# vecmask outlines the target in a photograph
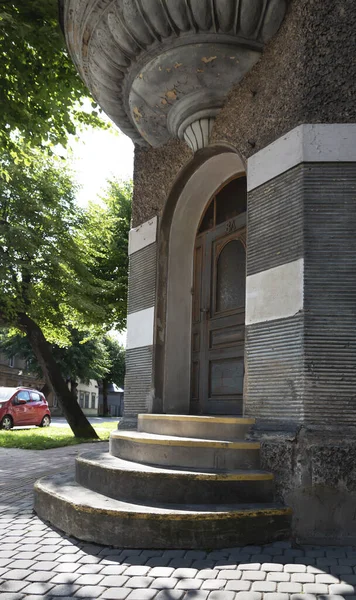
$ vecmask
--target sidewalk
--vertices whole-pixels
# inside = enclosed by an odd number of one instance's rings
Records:
[[[0,449],[0,600],[67,600],[71,599],[126,600],[316,600],[356,600],[356,547],[305,547],[296,549],[282,542],[262,547],[254,546],[217,551],[135,550],[114,549],[78,541],[65,535],[39,520],[32,512],[32,489],[34,481],[42,475],[74,468],[74,455],[91,447],[90,443],[78,446],[42,451],[30,451],[15,449]],[[102,442],[104,452],[109,444]]]
[[[102,423],[113,422],[114,426],[120,422],[121,417],[87,417],[87,419],[91,424],[95,425],[99,425]],[[65,417],[57,417],[53,416],[55,417],[51,417],[51,427],[59,427],[68,426],[68,423]],[[18,426],[13,429],[36,429],[36,426],[31,425],[29,426]]]

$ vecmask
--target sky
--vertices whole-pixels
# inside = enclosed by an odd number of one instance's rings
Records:
[[[133,175],[133,142],[113,126],[111,130],[101,130],[90,128],[81,133],[78,139],[72,138],[70,144],[73,154],[73,168],[75,172],[77,181],[81,188],[77,196],[77,200],[81,206],[85,206],[89,201],[94,201],[105,187],[107,179],[115,177],[123,180],[132,179]]]
[[[80,133],[77,140],[73,137],[70,143],[72,154],[72,166],[76,181],[81,187],[77,195],[77,202],[85,208],[89,201],[94,201],[105,188],[107,179],[114,178],[125,180],[133,178],[133,142],[113,125],[110,130],[101,130],[90,128]],[[126,330],[124,333],[110,332],[122,345],[126,346]]]

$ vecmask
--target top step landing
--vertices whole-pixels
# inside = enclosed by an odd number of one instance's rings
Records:
[[[138,417],[138,431],[148,433],[162,435],[184,437],[184,438],[191,437],[197,439],[222,440],[243,440],[251,427],[255,422],[255,418],[247,418],[231,416],[211,416],[189,415],[157,414],[140,414]]]

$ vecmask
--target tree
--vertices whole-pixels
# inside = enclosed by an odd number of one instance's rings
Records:
[[[91,221],[74,205],[74,185],[66,172],[67,167],[64,163],[59,167],[52,155],[52,147],[56,144],[66,145],[69,134],[75,134],[78,123],[105,126],[96,109],[96,103],[92,102],[92,113],[84,112],[80,107],[88,93],[80,79],[66,51],[64,40],[58,25],[57,0],[0,0],[0,52],[2,59],[0,66],[0,284],[0,325],[7,327],[14,327],[25,333],[48,384],[55,390],[66,417],[75,434],[84,437],[97,437],[68,388],[54,357],[50,343],[69,344],[71,328],[82,330],[110,327],[114,316],[118,315],[117,326],[122,327],[125,301],[119,300],[121,308],[117,310],[114,305],[119,287],[107,271],[102,279],[94,252],[87,251],[84,229]],[[109,265],[107,257],[100,262]]]
[[[88,92],[77,73],[65,47],[65,42],[58,23],[58,11],[57,0],[0,0],[0,99],[0,149],[10,151],[15,159],[22,149],[16,142],[18,135],[24,143],[38,148],[58,144],[66,145],[68,134],[74,134],[79,123],[103,126],[103,122],[99,116],[96,103],[92,101],[92,113],[86,113],[81,107],[84,98],[89,96]]]
[[[83,236],[83,245],[86,249],[87,255],[87,263],[93,276],[105,282],[101,305],[105,306],[106,316],[106,322],[111,322],[116,330],[121,331],[126,328],[128,285],[128,241],[131,219],[132,182],[122,182],[114,180],[108,182],[107,188],[101,198],[101,204],[95,203],[90,204],[86,217],[86,223],[82,230]]]
[[[16,328],[25,333],[47,382],[55,392],[68,422],[76,436],[94,438],[96,434],[69,390],[53,355],[49,342],[59,342],[63,344],[70,339],[69,328],[74,326],[81,328],[90,327],[93,321],[104,321],[105,312],[96,301],[96,291],[101,289],[100,284],[86,266],[85,257],[77,233],[83,222],[83,215],[76,205],[74,199],[75,189],[64,165],[58,166],[56,159],[44,159],[42,154],[33,150],[26,154],[27,160],[15,165],[8,153],[4,153],[1,162],[6,164],[10,177],[9,181],[0,180],[0,320],[3,326]]]
[[[120,387],[123,387],[124,383],[125,369],[125,348],[116,340],[110,336],[106,336],[104,339],[104,344],[108,353],[110,368],[102,379],[103,399],[103,413],[104,415],[108,414],[108,383],[114,383]]]
[[[106,376],[111,366],[111,360],[103,338],[96,336],[92,337],[92,332],[83,332],[74,329],[72,330],[69,344],[64,347],[55,346],[53,350],[54,357],[60,365],[62,373],[70,382],[72,391],[76,390],[78,380],[88,383],[90,379],[99,380]]]
[[[106,191],[101,198],[102,204],[91,204],[88,211],[85,231],[88,253],[87,263],[91,266],[91,271],[94,276],[105,280],[105,285],[103,291],[103,305],[105,305],[107,322],[111,322],[117,331],[122,331],[126,326],[128,286],[128,242],[131,218],[132,182],[121,182],[115,181],[109,181]],[[102,379],[103,387],[103,413],[108,414],[107,394],[108,384],[112,382],[122,386],[124,381],[125,365],[125,351],[114,338],[106,337],[105,342],[110,358],[111,368],[106,377]]]
[[[70,345],[70,333],[73,329],[90,332],[92,336],[99,335],[115,326],[121,330],[126,322],[127,274],[127,252],[130,205],[130,185],[111,184],[116,191],[98,211],[93,208],[86,213],[74,203],[75,190],[66,164],[55,158],[46,158],[38,151],[26,149],[26,159],[15,164],[8,152],[4,152],[0,164],[5,164],[9,174],[9,180],[0,179],[0,321],[3,327],[14,327],[25,333],[48,384],[55,392],[65,415],[75,435],[82,437],[97,437],[67,386],[50,345],[54,343],[60,346]]]

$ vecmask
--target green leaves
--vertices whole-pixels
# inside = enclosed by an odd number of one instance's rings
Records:
[[[48,323],[52,329],[63,326],[65,311],[62,306],[75,291],[80,288],[78,277],[82,264],[73,234],[80,224],[82,216],[75,203],[75,187],[68,172],[68,166],[54,157],[50,159],[37,151],[22,146],[18,161],[14,162],[10,152],[4,152],[0,161],[0,166],[8,172],[7,180],[0,180],[0,310],[2,317],[12,324],[14,316],[20,312],[26,312],[46,329]],[[93,279],[87,271],[88,280]]]
[[[100,305],[105,306],[105,322],[120,331],[126,327],[128,280],[128,240],[131,218],[132,182],[126,182],[110,181],[105,192],[101,198],[101,205],[91,203],[86,214],[81,235],[81,244],[85,252],[87,265],[93,277],[101,281],[101,287],[97,301]]]
[[[110,336],[106,336],[103,340],[107,352],[109,357],[110,368],[108,372],[105,376],[105,379],[109,382],[114,383],[120,387],[124,387],[125,367],[125,350],[120,344],[117,340]]]
[[[98,112],[94,113],[83,111],[81,107],[83,99],[89,95],[77,73],[65,47],[65,42],[59,27],[57,0],[0,0],[0,149],[18,151],[16,140],[19,136],[25,143],[38,148],[49,148],[56,144],[66,145],[68,134],[75,134],[78,124],[92,125],[98,127],[106,127]],[[4,168],[1,176],[8,177]]]

